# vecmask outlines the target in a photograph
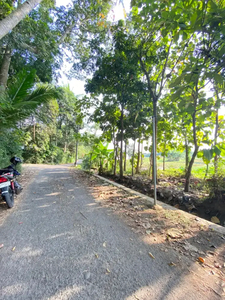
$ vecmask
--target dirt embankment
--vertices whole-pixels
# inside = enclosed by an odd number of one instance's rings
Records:
[[[208,194],[202,190],[201,185],[201,181],[197,179],[192,179],[191,184],[192,188],[189,193],[184,193],[184,187],[185,179],[181,178],[170,177],[163,179],[159,179],[157,187],[157,195],[158,199],[170,205],[205,219],[211,221],[213,221],[218,224],[225,226],[225,197],[210,198]],[[141,176],[124,176],[122,183],[118,176],[104,174],[103,176],[114,181],[151,197],[153,197],[153,185],[151,180],[145,177]]]

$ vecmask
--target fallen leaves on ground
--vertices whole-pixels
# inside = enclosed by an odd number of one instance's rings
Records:
[[[201,219],[193,215],[187,216],[182,211],[176,210],[167,210],[158,205],[153,209],[144,199],[137,195],[133,195],[121,189],[103,181],[80,170],[73,170],[75,179],[79,179],[82,185],[86,185],[95,199],[99,204],[112,210],[112,212],[120,216],[134,232],[141,236],[144,242],[150,245],[154,245],[169,256],[172,249],[176,252],[179,258],[179,264],[169,260],[164,262],[172,267],[183,267],[187,269],[184,262],[188,259],[194,267],[198,265],[198,272],[209,284],[212,277],[208,277],[209,273],[215,276],[225,282],[225,270],[224,261],[225,257],[224,244],[225,236],[218,233],[210,229],[201,223]],[[150,251],[148,254],[153,260],[155,258]],[[106,247],[105,242],[102,247]]]
[[[151,258],[154,259],[155,259],[155,258],[151,252],[148,253]]]
[[[201,257],[198,257],[199,262],[204,263],[205,261],[205,259]]]

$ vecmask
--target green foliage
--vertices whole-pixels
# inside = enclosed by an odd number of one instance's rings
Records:
[[[0,120],[2,121],[2,125],[7,128],[15,126],[21,120],[23,120],[31,115],[41,104],[46,103],[53,99],[57,97],[57,92],[55,88],[49,85],[43,85],[35,86],[35,71],[27,72],[22,70],[18,75],[17,79],[6,91],[0,90]]]
[[[17,129],[13,129],[15,130],[4,130],[4,132],[0,133],[0,168],[3,168],[9,165],[10,163],[9,161],[11,157],[15,156],[22,157],[23,133],[23,132]]]
[[[172,150],[168,152],[167,155],[167,161],[179,161],[182,156],[182,153],[178,151],[174,150]]]

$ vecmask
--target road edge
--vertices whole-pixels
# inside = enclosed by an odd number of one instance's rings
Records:
[[[122,189],[131,194],[136,195],[145,200],[147,205],[154,206],[154,199],[141,193],[126,187],[122,185],[110,180],[96,174],[93,174],[91,175],[103,181]],[[218,225],[199,217],[197,217],[198,219],[199,224],[205,225],[206,226],[213,231],[215,231],[221,234],[225,234],[225,227]],[[169,205],[165,203],[158,200],[157,201],[157,205],[161,207],[166,210],[171,210],[178,211],[186,217],[188,218],[192,217],[193,219],[194,215]]]

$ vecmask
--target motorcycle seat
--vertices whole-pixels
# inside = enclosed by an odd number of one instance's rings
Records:
[[[3,169],[0,169],[0,175],[2,175],[9,172],[12,172],[12,170],[7,168]]]

